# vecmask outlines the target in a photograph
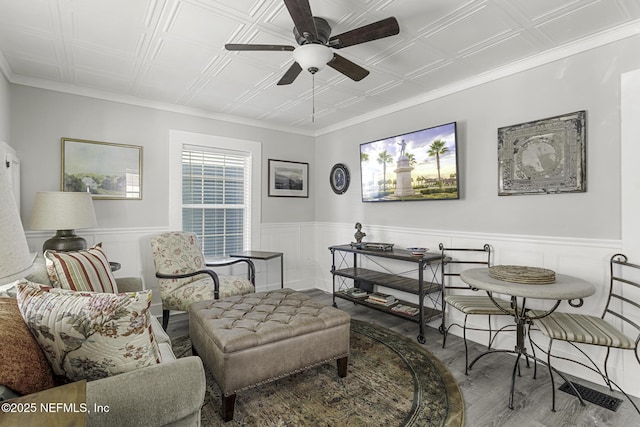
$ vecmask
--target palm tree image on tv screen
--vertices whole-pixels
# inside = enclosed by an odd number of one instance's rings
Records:
[[[362,198],[363,202],[430,200],[446,200],[459,198],[457,164],[456,123],[455,122],[361,144],[360,151]]]

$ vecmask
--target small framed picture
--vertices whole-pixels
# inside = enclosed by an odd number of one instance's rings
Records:
[[[349,186],[350,182],[350,175],[348,170],[346,166],[342,163],[338,163],[333,166],[331,170],[329,179],[332,190],[337,194],[342,194],[346,192]]]
[[[309,168],[308,163],[270,159],[268,161],[268,197],[298,197],[309,198]]]
[[[137,146],[67,138],[61,138],[62,147],[61,190],[69,192],[90,192],[94,199],[142,199],[142,147]]]

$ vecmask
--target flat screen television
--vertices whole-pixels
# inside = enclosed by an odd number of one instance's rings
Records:
[[[441,200],[459,199],[459,189],[457,155],[456,122],[454,122],[361,144],[360,151],[362,202]]]

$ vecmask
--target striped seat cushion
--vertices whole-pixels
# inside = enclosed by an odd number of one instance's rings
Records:
[[[496,306],[488,296],[482,295],[449,295],[444,298],[445,302],[462,312],[469,315],[502,315],[506,314]],[[504,300],[496,299],[500,306],[512,313],[512,310],[509,302]]]
[[[588,315],[564,313],[565,312],[554,312],[548,316],[533,320],[534,325],[538,327],[543,334],[553,339],[625,349],[631,349],[635,348],[635,342],[629,338],[608,322],[601,318]],[[545,312],[541,311],[532,310],[529,315],[536,316],[544,315]]]
[[[105,293],[118,293],[117,286],[105,253],[102,248],[100,243],[87,250],[70,252],[59,252],[47,250],[44,254],[46,261],[49,278],[55,287],[77,291],[85,291]]]

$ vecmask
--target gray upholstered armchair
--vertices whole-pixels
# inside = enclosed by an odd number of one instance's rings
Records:
[[[252,261],[248,259],[237,259],[213,263],[205,262],[196,234],[189,232],[169,232],[152,237],[151,244],[156,272],[156,276],[159,280],[159,285],[163,307],[163,319],[162,326],[166,330],[168,324],[170,310],[189,311],[189,306],[194,302],[203,300],[224,298],[229,296],[240,295],[255,292],[255,267]],[[221,275],[207,267],[229,266],[235,264],[247,264],[247,278],[242,277]]]
[[[176,359],[169,336],[162,330],[155,316],[151,316],[151,325],[162,359],[161,363],[93,381],[86,382],[86,403],[90,409],[97,405],[110,408],[108,412],[89,411],[86,420],[88,426],[106,427],[130,425],[149,426],[199,426],[201,421],[201,408],[204,400],[206,388],[205,374],[201,358],[192,356]],[[47,273],[44,259],[40,254],[35,260],[33,273],[25,279],[33,282],[51,286]],[[116,278],[118,292],[136,292],[144,290],[142,281],[139,277]],[[18,371],[30,376],[34,375],[32,371],[19,369],[4,359],[0,369]],[[6,291],[6,296],[15,297],[15,286]],[[28,425],[28,414],[24,414],[25,418],[23,425]]]

